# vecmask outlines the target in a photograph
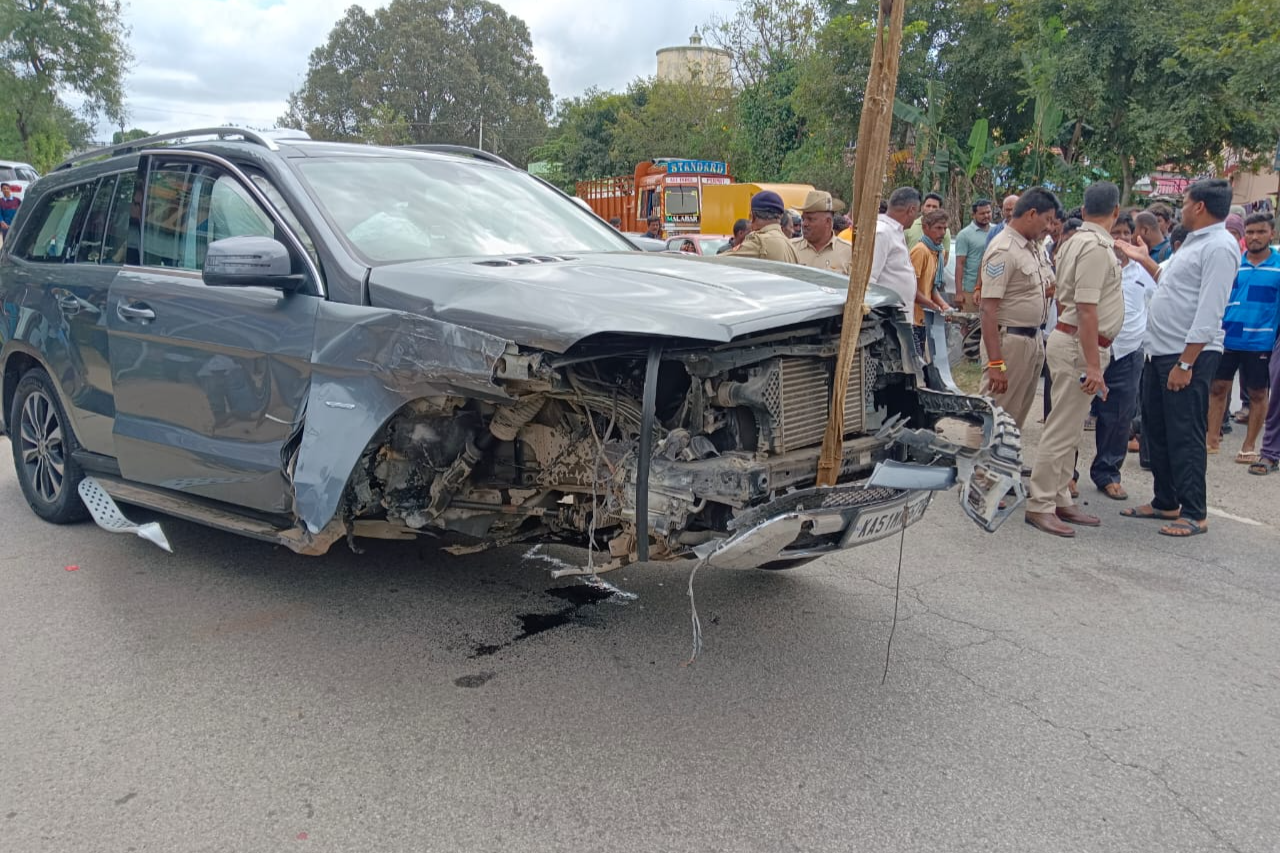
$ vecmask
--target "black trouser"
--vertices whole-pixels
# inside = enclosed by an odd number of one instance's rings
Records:
[[[1139,390],[1139,404],[1133,425],[1133,432],[1138,436],[1139,444],[1139,465],[1144,470],[1150,470],[1151,466],[1149,445],[1143,434],[1142,413],[1142,407],[1141,403],[1143,386],[1146,369],[1145,358],[1144,364],[1140,371]]]
[[[1181,517],[1201,523],[1207,518],[1206,473],[1207,461],[1206,441],[1209,393],[1221,354],[1207,351],[1201,353],[1194,364],[1190,383],[1180,391],[1170,391],[1167,386],[1169,373],[1177,368],[1181,355],[1158,356],[1147,360],[1142,381],[1143,441],[1149,449],[1154,480],[1154,498],[1150,506],[1161,512],[1180,510]]]
[[[1144,356],[1140,350],[1119,359],[1112,360],[1105,371],[1104,380],[1108,389],[1106,401],[1095,398],[1094,405],[1097,419],[1095,430],[1096,455],[1090,469],[1091,479],[1099,489],[1121,481],[1121,468],[1127,456],[1134,414],[1137,409]]]

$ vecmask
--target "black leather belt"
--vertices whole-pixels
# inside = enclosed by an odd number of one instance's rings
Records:
[[[1041,334],[1041,330],[1036,327],[1027,327],[1005,326],[1000,330],[1018,336],[1029,338],[1033,338],[1037,337]]]

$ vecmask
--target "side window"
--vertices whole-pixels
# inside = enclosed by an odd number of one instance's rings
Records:
[[[192,177],[188,166],[180,165],[154,169],[148,173],[143,226],[142,264],[147,266],[182,267],[182,241],[185,223],[192,194]]]
[[[120,265],[126,263],[129,231],[131,224],[131,214],[136,184],[136,172],[132,171],[120,175],[116,183],[100,263],[114,265]]]
[[[99,181],[87,214],[77,247],[75,260],[79,263],[98,263],[101,257],[110,205],[118,177],[110,174]]]
[[[36,262],[63,262],[69,258],[68,252],[78,232],[77,226],[82,219],[91,199],[96,181],[59,190],[45,197],[24,230],[21,244],[15,249],[15,255],[26,260]]]
[[[143,243],[144,264],[195,270],[201,270],[209,242],[236,236],[275,236],[274,222],[234,178],[209,167],[166,167],[153,170],[148,177]]]

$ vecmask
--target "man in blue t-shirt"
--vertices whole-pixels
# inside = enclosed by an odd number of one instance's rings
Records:
[[[1235,375],[1239,371],[1243,387],[1249,398],[1249,417],[1245,440],[1236,461],[1242,465],[1258,462],[1257,442],[1264,423],[1268,399],[1270,358],[1277,339],[1277,321],[1280,316],[1280,254],[1270,247],[1275,234],[1273,220],[1266,214],[1254,214],[1247,219],[1245,229],[1246,250],[1223,317],[1224,351],[1211,388],[1208,443],[1209,453],[1216,453],[1221,443],[1221,426]]]
[[[0,183],[0,246],[4,242],[12,225],[18,209],[21,205],[21,200],[13,195],[10,185],[6,183]]]

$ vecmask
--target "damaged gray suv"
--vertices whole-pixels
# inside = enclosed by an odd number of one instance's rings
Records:
[[[384,148],[218,128],[142,140],[72,160],[37,183],[0,255],[0,297],[3,301],[3,402],[19,483],[35,514],[57,524],[87,517],[78,489],[87,479],[118,500],[318,555],[341,540],[453,534],[477,547],[527,541],[573,542],[605,553],[611,565],[699,556],[712,566],[783,568],[893,534],[921,517],[935,491],[957,486],[964,511],[984,529],[995,530],[1021,498],[1019,435],[1011,420],[987,399],[959,394],[943,374],[918,362],[896,296],[872,289],[849,382],[839,485],[815,487],[838,343],[846,282],[823,271],[751,260],[646,253],[557,190],[485,152],[450,148]]]

